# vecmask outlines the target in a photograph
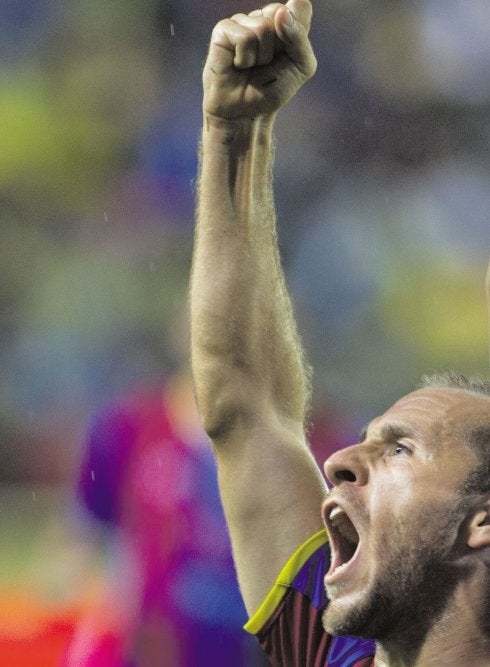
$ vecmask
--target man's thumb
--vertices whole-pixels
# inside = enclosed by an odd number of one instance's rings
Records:
[[[296,20],[292,11],[287,7],[283,5],[276,13],[274,18],[276,26],[280,32],[280,37],[286,41],[290,41],[294,32],[297,30]]]
[[[289,0],[285,5],[286,9],[293,15],[295,21],[301,24],[305,29],[308,34],[312,18],[312,3],[308,0]]]
[[[284,6],[276,12],[274,19],[277,34],[283,43],[286,53],[302,72],[309,77],[313,74],[316,68],[316,61],[308,37],[306,28],[296,17],[288,6]]]
[[[283,19],[283,24],[286,30],[291,29],[295,26],[294,25],[295,21],[294,16],[290,10],[286,8]]]

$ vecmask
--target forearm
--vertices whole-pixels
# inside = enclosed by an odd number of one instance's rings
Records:
[[[271,410],[277,417],[302,429],[308,396],[307,374],[280,263],[277,241],[271,179],[272,163],[272,117],[221,122],[205,117],[203,132],[196,237],[191,286],[192,335],[192,361],[198,402],[206,430],[216,440],[242,421],[258,426],[266,411],[270,421]]]

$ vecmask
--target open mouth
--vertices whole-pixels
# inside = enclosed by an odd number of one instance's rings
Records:
[[[332,558],[330,568],[327,574],[327,578],[337,577],[343,573],[354,559],[358,551],[360,543],[360,539],[359,534],[352,521],[343,508],[336,504],[332,504],[326,510],[325,515],[325,519],[331,543]]]

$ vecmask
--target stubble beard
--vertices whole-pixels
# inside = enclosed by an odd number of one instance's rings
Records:
[[[420,523],[412,521],[410,526],[395,526],[391,529],[389,540],[382,541],[383,547],[378,549],[373,557],[378,564],[379,573],[357,606],[346,607],[334,601],[326,607],[323,618],[324,627],[330,635],[347,635],[377,640],[377,642],[403,640],[414,645],[419,642],[444,610],[447,602],[458,582],[458,576],[451,562],[454,545],[448,536],[454,533],[454,522],[461,519],[459,511],[445,509],[426,517],[427,525],[438,525],[437,530],[421,530]]]

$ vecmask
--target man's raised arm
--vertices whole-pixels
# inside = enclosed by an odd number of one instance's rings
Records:
[[[312,4],[306,0],[291,0],[285,5],[274,3],[248,15],[240,14],[219,23],[214,29],[203,75],[204,88],[202,150],[195,248],[191,284],[192,363],[198,404],[204,427],[212,441],[217,459],[221,494],[231,536],[242,593],[249,613],[256,611],[287,559],[304,540],[322,528],[320,506],[325,494],[325,485],[306,443],[304,425],[308,399],[308,376],[279,260],[271,186],[272,130],[275,114],[315,72],[316,62],[308,38]]]

